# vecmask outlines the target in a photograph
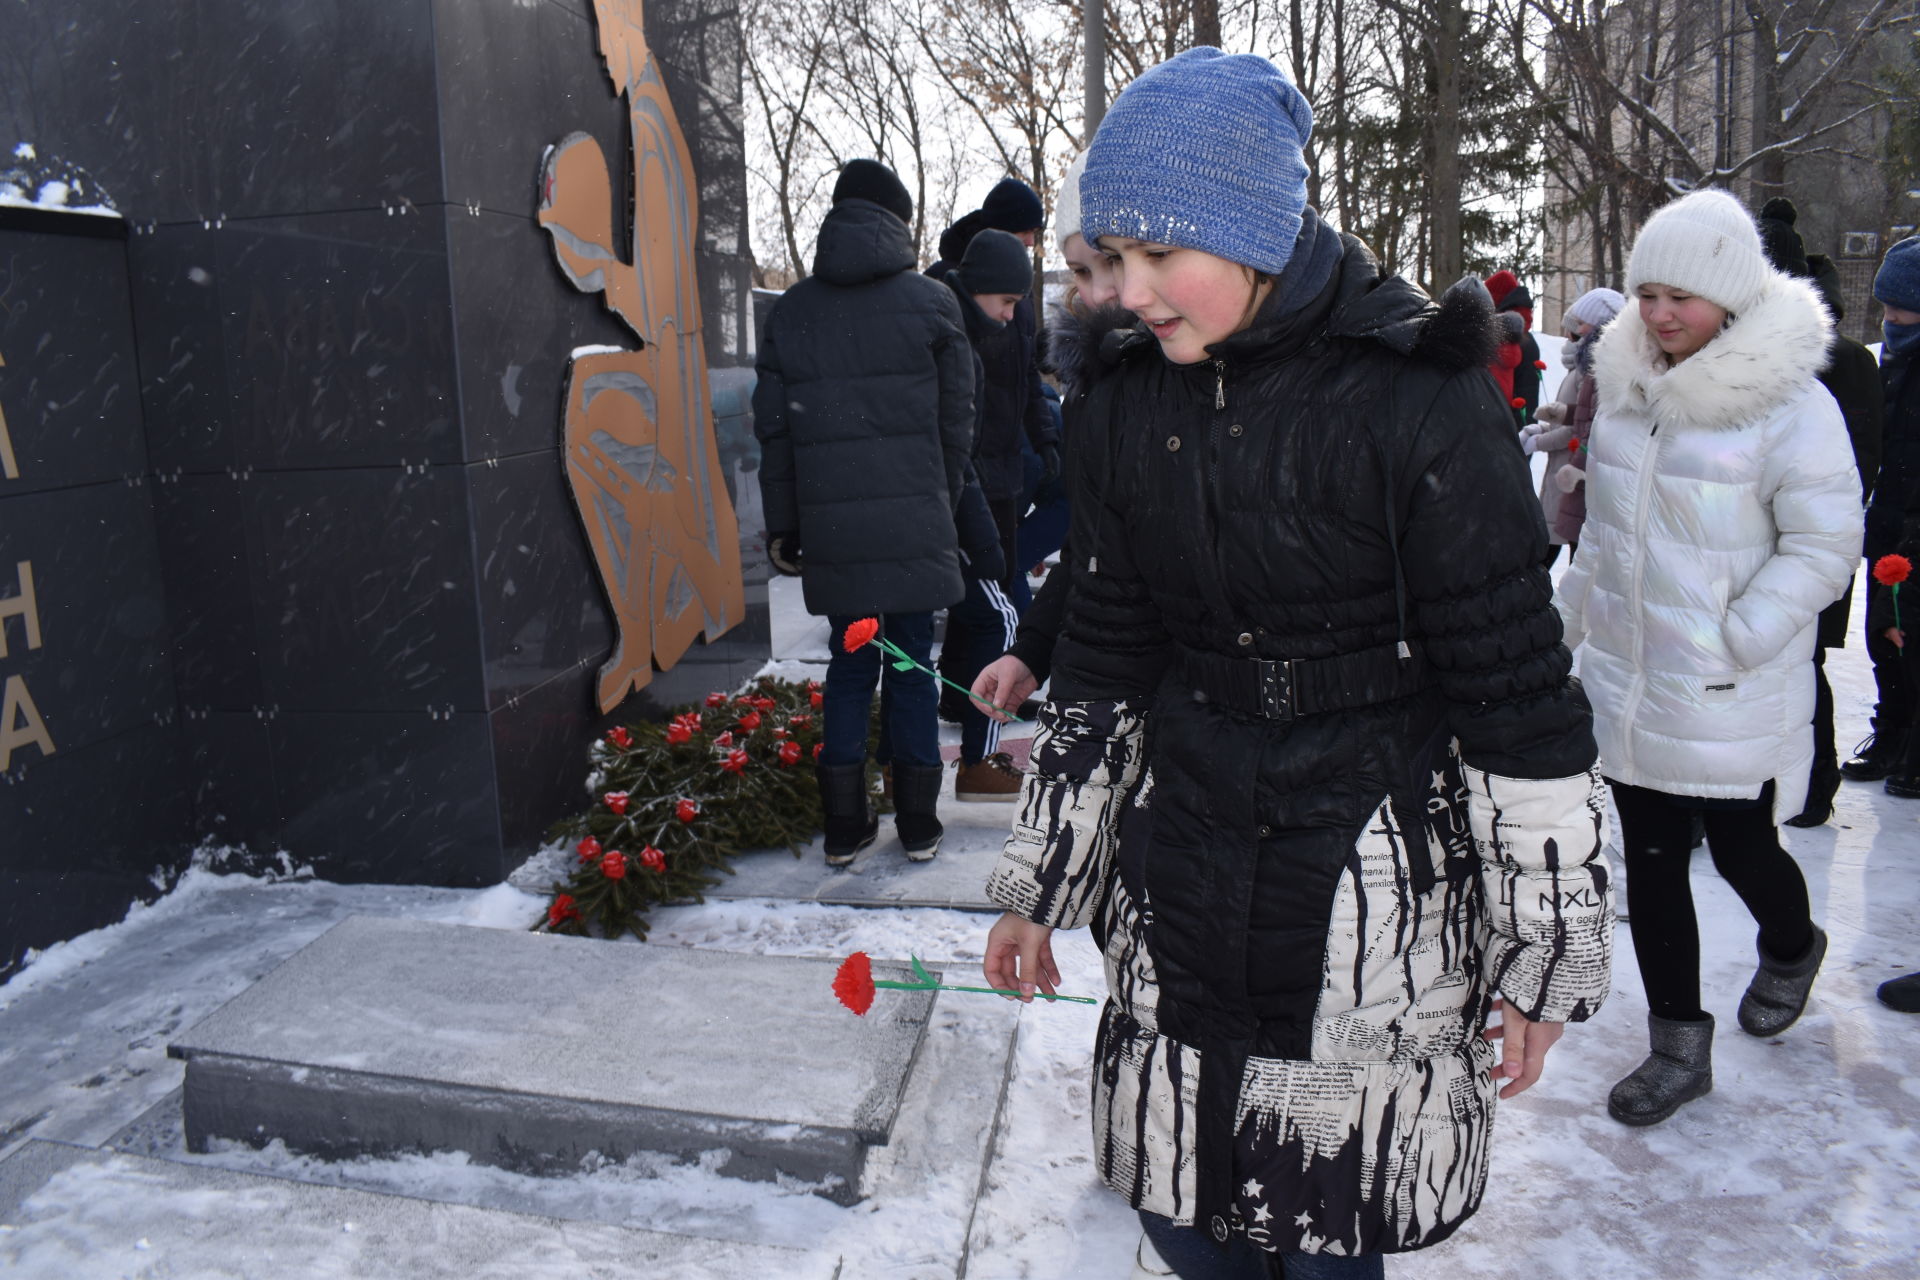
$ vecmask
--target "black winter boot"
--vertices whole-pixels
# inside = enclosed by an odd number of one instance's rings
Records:
[[[1801,813],[1786,820],[1785,825],[1803,829],[1824,825],[1832,816],[1834,799],[1842,777],[1836,765],[1816,763],[1810,774],[1808,795]]]
[[[1877,988],[1877,996],[1881,1003],[1891,1009],[1906,1013],[1920,1013],[1920,971],[1884,982]]]
[[[1759,966],[1739,1006],[1738,1019],[1742,1029],[1751,1035],[1765,1037],[1776,1035],[1790,1027],[1801,1015],[1827,949],[1827,934],[1815,925],[1812,939],[1802,956],[1785,961],[1775,958],[1756,940]]]
[[[1616,1121],[1635,1127],[1661,1123],[1689,1101],[1712,1092],[1711,1051],[1715,1020],[1708,1014],[1698,1021],[1671,1020],[1648,1014],[1650,1054],[1642,1064],[1613,1087],[1608,1100],[1608,1112]]]
[[[1844,778],[1856,781],[1881,781],[1893,772],[1902,751],[1906,730],[1875,732],[1857,746],[1855,756],[1840,765],[1838,769]]]
[[[865,764],[829,765],[816,763],[816,772],[825,818],[825,860],[829,866],[843,866],[851,862],[856,854],[873,843],[878,836],[879,816],[868,798]]]
[[[909,859],[913,861],[929,861],[936,855],[944,828],[937,816],[938,799],[944,783],[945,771],[944,766],[915,766],[896,763],[893,768],[896,832]]]

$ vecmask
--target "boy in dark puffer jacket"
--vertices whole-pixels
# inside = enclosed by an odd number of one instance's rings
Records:
[[[817,243],[814,272],[775,302],[761,335],[753,409],[763,453],[761,480],[772,562],[781,573],[801,575],[808,612],[829,617],[834,638],[824,694],[824,741],[817,767],[825,813],[827,862],[843,866],[877,837],[878,820],[867,795],[865,761],[870,702],[883,668],[879,649],[868,644],[849,654],[841,642],[849,625],[862,617],[879,617],[884,636],[923,664],[930,661],[934,612],[961,600],[964,590],[955,514],[967,480],[974,428],[974,363],[959,305],[949,290],[919,274],[908,225],[913,204],[895,174],[875,161],[856,160],[843,169]],[[897,832],[910,859],[932,858],[942,834],[935,810],[942,777],[934,680],[921,670],[884,672]]]

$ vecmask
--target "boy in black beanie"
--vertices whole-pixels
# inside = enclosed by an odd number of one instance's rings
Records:
[[[823,701],[824,742],[816,765],[825,814],[827,863],[843,866],[877,837],[878,819],[868,797],[865,762],[870,706],[876,683],[885,679],[884,759],[891,765],[897,832],[910,860],[934,857],[942,831],[935,812],[942,779],[934,680],[922,670],[882,670],[881,650],[869,644],[847,653],[842,641],[850,624],[864,617],[879,618],[884,637],[924,664],[931,658],[934,613],[964,596],[955,514],[966,484],[974,429],[974,362],[958,298],[918,272],[910,230],[912,203],[896,175],[878,162],[859,160],[844,168],[817,241],[812,276],[788,289],[769,312],[761,335],[753,407],[763,458],[760,476],[772,564],[781,573],[801,576],[807,610],[830,618],[833,640]]]

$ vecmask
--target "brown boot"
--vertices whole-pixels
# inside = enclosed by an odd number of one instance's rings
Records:
[[[989,756],[973,764],[960,764],[956,779],[956,799],[965,802],[1012,802],[1018,799],[1023,779],[1022,772],[1007,753],[1001,752]]]

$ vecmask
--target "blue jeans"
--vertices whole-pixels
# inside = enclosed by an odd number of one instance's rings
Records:
[[[1225,1248],[1218,1247],[1199,1228],[1175,1225],[1170,1219],[1142,1211],[1138,1214],[1144,1230],[1159,1254],[1181,1280],[1269,1280],[1277,1275],[1287,1280],[1382,1280],[1384,1270],[1382,1254],[1345,1257],[1322,1254],[1269,1254],[1248,1242],[1244,1236],[1235,1236]]]
[[[830,765],[860,764],[865,760],[872,699],[877,683],[884,688],[881,759],[909,765],[940,766],[936,686],[932,676],[921,670],[896,671],[877,645],[865,645],[849,655],[842,642],[853,617],[831,616],[831,648],[823,698],[823,745],[820,762]],[[930,669],[933,628],[932,613],[888,614],[880,618],[882,636]]]

